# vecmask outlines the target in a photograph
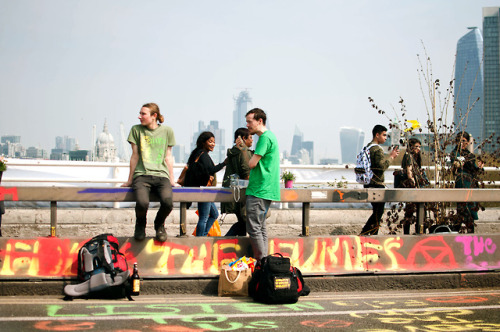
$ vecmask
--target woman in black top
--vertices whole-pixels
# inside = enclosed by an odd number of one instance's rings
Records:
[[[200,134],[197,140],[196,147],[192,152],[188,160],[188,170],[186,174],[186,186],[195,187],[208,186],[216,184],[216,173],[225,166],[225,161],[215,166],[208,152],[214,151],[215,143],[214,133],[207,131]],[[218,217],[218,212],[214,202],[198,202],[198,212],[199,218],[196,230],[196,236],[207,236],[208,233],[213,224]]]

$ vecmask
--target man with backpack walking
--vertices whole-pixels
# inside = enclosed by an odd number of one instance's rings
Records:
[[[384,173],[390,165],[390,160],[394,160],[399,155],[399,150],[396,146],[392,150],[389,157],[385,156],[383,149],[379,144],[383,144],[387,138],[387,128],[381,125],[375,125],[372,131],[373,139],[361,152],[368,156],[370,163],[370,169],[372,174],[368,184],[364,183],[364,188],[385,188],[384,183]],[[362,230],[360,235],[377,235],[383,215],[385,206],[385,202],[375,202],[371,203],[373,211]]]

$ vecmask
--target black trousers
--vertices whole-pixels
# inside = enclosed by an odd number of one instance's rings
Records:
[[[163,225],[167,217],[173,209],[173,202],[172,187],[169,179],[165,177],[161,177],[144,175],[134,178],[132,186],[136,197],[136,205],[135,209],[136,215],[136,224],[145,226],[147,222],[147,212],[149,207],[150,197],[150,192],[153,191],[160,198],[160,207],[155,218],[154,223],[155,230],[159,227]]]
[[[384,212],[385,206],[385,202],[378,202],[376,203],[371,203],[373,211],[362,230],[360,235],[377,235]],[[370,184],[368,185],[364,185],[364,188],[385,188],[385,185]]]

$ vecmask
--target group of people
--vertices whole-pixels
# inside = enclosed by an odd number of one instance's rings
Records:
[[[480,174],[483,168],[483,161],[471,152],[472,142],[469,132],[459,132],[455,138],[456,145],[450,155],[451,168],[455,178],[455,188],[477,188]],[[407,148],[402,160],[400,173],[395,175],[395,186],[406,188],[423,188],[429,186],[429,181],[424,169],[422,168],[421,141],[415,138],[409,138]],[[394,147],[387,157],[380,145],[387,140],[387,128],[381,125],[376,125],[372,131],[373,139],[368,145],[370,153],[371,167],[373,174],[371,181],[365,188],[384,188],[384,174],[391,163],[399,154],[398,146]],[[478,203],[457,203],[457,210],[458,220],[451,226],[454,231],[458,231],[464,225],[469,233],[474,233],[474,221],[478,219]],[[360,235],[377,235],[384,212],[385,202],[371,203],[373,211],[362,230]],[[402,221],[404,234],[409,234],[411,225],[417,204],[409,202],[405,204],[404,217]]]
[[[215,138],[212,132],[204,131],[197,138],[196,147],[191,153],[187,163],[186,182],[191,186],[207,186],[216,183],[216,173],[226,166],[223,185],[229,187],[231,175],[237,174],[239,178],[248,180],[245,203],[222,204],[222,213],[236,213],[237,221],[228,232],[228,236],[243,236],[249,234],[255,259],[260,259],[268,255],[268,241],[266,223],[266,217],[272,201],[280,201],[280,160],[278,142],[275,135],[266,128],[267,113],[257,107],[246,113],[246,128],[239,128],[235,133],[235,145],[228,150],[227,157],[223,162],[215,165],[209,154],[215,148]],[[139,113],[140,124],[132,127],[127,140],[132,146],[129,177],[122,187],[132,187],[136,198],[136,219],[134,238],[138,241],[144,240],[146,235],[147,212],[149,205],[149,195],[152,190],[159,196],[160,207],[154,220],[155,239],[160,242],[165,242],[167,238],[164,223],[173,208],[172,187],[180,186],[173,177],[173,166],[172,147],[176,144],[173,129],[163,124],[164,119],[157,104],[147,103],[142,106]],[[197,202],[199,220],[196,227],[196,236],[206,236],[218,216],[217,208],[213,202]],[[254,134],[260,136],[254,152],[250,150]],[[195,169],[204,169],[203,175],[189,173]]]
[[[266,128],[266,113],[257,107],[246,113],[246,128],[239,128],[234,134],[234,146],[228,150],[226,159],[215,166],[209,154],[215,148],[215,138],[213,133],[206,131],[201,133],[197,139],[196,147],[191,153],[187,163],[186,184],[190,169],[200,168],[205,170],[204,175],[195,181],[191,179],[190,186],[207,186],[216,182],[216,173],[226,167],[222,186],[229,187],[232,174],[241,179],[248,180],[245,202],[225,203],[221,205],[222,213],[235,213],[237,221],[230,229],[226,235],[231,236],[245,236],[248,232],[256,259],[267,256],[268,244],[266,224],[266,217],[272,201],[280,201],[280,162],[278,142],[275,135]],[[139,124],[132,127],[127,140],[132,146],[129,177],[122,187],[133,187],[136,199],[136,219],[134,238],[138,241],[145,240],[150,191],[154,191],[160,199],[160,207],[154,220],[155,240],[162,242],[166,241],[167,235],[164,224],[173,207],[172,187],[180,186],[173,177],[173,164],[172,147],[176,144],[173,128],[163,125],[164,119],[157,104],[147,103],[142,106],[139,113]],[[455,188],[469,188],[477,186],[477,175],[484,165],[468,149],[471,143],[470,135],[464,131],[457,135],[457,145],[451,155],[456,176]],[[381,146],[387,139],[387,128],[377,124],[372,131],[372,141],[368,144],[373,175],[371,182],[364,188],[384,188],[384,173],[392,162],[399,154],[397,146],[386,156]],[[402,162],[402,168],[406,187],[418,187],[425,186],[427,180],[423,171],[420,151],[421,141],[411,138]],[[206,236],[219,214],[214,202],[197,202],[199,218],[196,229],[196,236]],[[384,202],[372,203],[373,210],[360,235],[377,235],[386,206]],[[465,216],[465,222],[468,228],[473,230],[474,220],[477,220],[477,210],[472,203],[462,203],[457,210]],[[415,205],[407,204],[405,215],[404,233],[409,233],[409,221],[415,209]],[[255,151],[251,151],[254,133],[259,137]]]

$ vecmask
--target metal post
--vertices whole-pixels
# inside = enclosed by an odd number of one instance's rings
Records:
[[[57,201],[51,201],[50,205],[51,223],[50,237],[54,237],[56,236],[57,218]]]
[[[425,215],[425,211],[424,206],[425,208],[425,203],[419,202],[420,203],[416,203],[417,207],[417,218],[415,228],[416,234],[423,234],[424,219]]]
[[[187,203],[185,202],[181,202],[180,205],[180,232],[179,237],[186,237],[187,221],[186,213],[187,211]]]
[[[303,202],[302,207],[302,236],[309,236],[309,227],[310,217],[309,219],[310,213],[310,203],[308,202]]]

